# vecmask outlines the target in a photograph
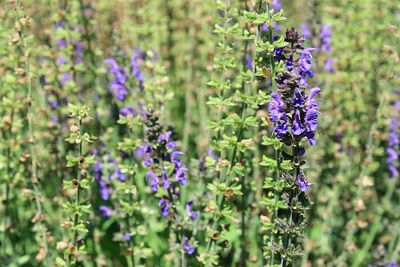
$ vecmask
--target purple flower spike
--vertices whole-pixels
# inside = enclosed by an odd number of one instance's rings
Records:
[[[331,36],[332,38],[331,29],[332,25],[327,24],[329,25],[324,25],[321,29],[320,33],[321,43],[321,47],[322,51],[331,52]]]
[[[399,176],[398,166],[399,158],[398,152],[400,148],[400,131],[399,122],[397,117],[400,111],[400,99],[390,104],[392,108],[395,112],[394,113],[395,115],[390,119],[390,123],[388,137],[388,147],[386,148],[387,158],[387,162],[389,173],[389,178],[393,178]],[[395,94],[397,93],[395,90]],[[398,95],[395,96],[398,97]]]
[[[110,90],[113,94],[116,100],[121,101],[123,101],[126,97],[128,93],[128,91],[125,84],[126,84],[128,77],[127,73],[126,73],[124,68],[119,66],[117,62],[113,59],[109,58],[104,61],[105,64],[109,66],[109,72],[113,77],[113,78],[110,82],[109,86]]]
[[[335,61],[331,58],[329,58],[325,60],[324,63],[324,67],[327,72],[332,73],[335,71],[333,66],[334,62]]]

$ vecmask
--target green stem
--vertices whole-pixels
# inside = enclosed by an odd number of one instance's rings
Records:
[[[38,184],[37,186],[38,181],[37,166],[37,155],[35,149],[35,142],[33,124],[33,119],[32,121],[33,113],[33,106],[32,83],[32,78],[30,75],[30,55],[26,53],[25,71],[25,75],[27,75],[27,85],[28,93],[27,97],[29,102],[28,107],[28,116],[27,114],[28,124],[29,143],[31,158],[31,181],[34,192],[35,198],[36,208],[39,215],[39,229],[42,241],[43,248],[45,253],[44,261],[47,262],[48,246],[46,228],[43,223],[41,218],[42,212],[42,206],[40,198],[40,192]],[[25,42],[24,34],[21,32],[19,32],[20,41],[25,51],[27,50],[27,45]],[[20,7],[19,0],[16,0],[16,21],[20,20],[19,19],[19,11],[18,13]]]
[[[379,114],[384,106],[385,100],[385,92],[381,96],[378,108],[376,109],[375,119],[371,125],[367,142],[366,151],[366,156],[365,163],[362,164],[361,171],[359,177],[359,183],[356,195],[355,201],[361,199],[364,191],[364,187],[361,181],[366,174],[368,164],[366,163],[372,160],[373,152],[373,143],[374,141],[373,134],[376,128],[376,124],[379,118]],[[348,245],[352,242],[356,229],[355,223],[357,218],[357,213],[353,212],[351,217],[349,226],[346,232],[345,244]],[[348,251],[344,250],[339,256],[339,258],[343,263],[345,261],[348,255]]]
[[[384,208],[382,207],[387,207],[391,206],[388,203],[390,200],[393,194],[394,189],[395,189],[396,182],[394,179],[393,181],[389,181],[389,188],[382,202],[382,206],[378,208],[377,214],[375,218],[374,222],[364,243],[364,245],[361,250],[355,255],[355,259],[352,264],[351,266],[354,267],[360,266],[360,265],[368,253],[377,233],[381,226],[381,220],[384,213]]]
[[[81,171],[78,166],[77,175],[77,184],[75,199],[75,205],[78,206],[80,205],[80,188],[79,183],[81,179]],[[78,238],[79,234],[77,230],[74,230],[73,235],[73,239],[72,243],[74,248],[78,250],[77,246]],[[80,140],[79,145],[79,153],[78,157],[80,158],[82,157],[83,145],[83,140]],[[79,130],[79,135],[81,138],[82,134],[82,119],[80,116],[79,118],[78,126]],[[77,212],[74,217],[74,220],[73,225],[75,229],[78,224],[79,220],[79,215]],[[69,254],[68,257],[68,263],[71,263],[71,254]],[[78,265],[77,264],[76,259],[74,262],[74,266]]]
[[[185,255],[184,246],[184,241],[182,237],[181,240],[181,255],[180,259],[181,263],[180,262],[181,266],[180,264],[181,267],[186,267]]]
[[[275,155],[277,166],[276,173],[275,171],[276,177],[275,182],[277,182],[280,178],[280,150],[278,149],[279,150],[275,150]],[[278,213],[277,207],[278,197],[278,193],[274,188],[274,213],[271,219],[272,222],[274,222],[274,220],[277,216],[277,211]],[[274,264],[275,260],[275,251],[270,249],[270,260],[269,264],[272,265]],[[271,245],[273,245],[275,237],[274,235],[274,231],[271,231],[270,235]]]

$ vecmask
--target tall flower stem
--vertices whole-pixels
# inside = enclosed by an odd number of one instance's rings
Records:
[[[75,201],[75,204],[78,205],[80,204],[80,192],[79,187],[78,185],[77,189]],[[82,119],[79,119],[78,124],[80,136],[82,136]],[[76,246],[77,244],[78,234],[76,230],[75,232],[73,241],[73,245]],[[79,152],[78,156],[81,157],[82,155],[83,146],[83,142],[80,142],[79,147]],[[78,214],[75,214],[74,222],[74,226],[76,226],[78,224],[79,216]],[[81,172],[82,171],[78,170],[77,177],[78,183],[81,179]]]
[[[368,162],[371,162],[373,156],[374,146],[374,142],[373,133],[376,131],[377,123],[381,114],[382,110],[386,103],[385,98],[385,93],[382,93],[379,103],[379,105],[376,110],[375,119],[371,125],[369,132],[367,144],[366,148],[367,148],[366,156],[365,160],[365,164],[362,165],[361,170],[359,177],[359,183],[356,194],[356,200],[361,199],[364,191],[364,186],[361,180],[366,175]],[[357,213],[353,212],[351,217],[349,226],[346,232],[346,236],[345,243],[347,245],[353,242],[354,234],[356,230],[356,225],[355,225],[357,217]],[[343,250],[343,251],[338,258],[342,264],[345,262],[349,255],[347,250]]]
[[[78,206],[80,205],[80,187],[79,184],[76,188],[75,201],[75,205]],[[79,234],[77,230],[73,230],[73,237],[72,244],[76,249]],[[78,225],[79,219],[79,215],[77,212],[74,217],[74,219],[73,224],[74,228]],[[82,119],[81,117],[78,121],[79,135],[80,136],[82,136]],[[83,146],[83,144],[82,140],[79,144],[79,152],[78,157],[81,158],[82,156]],[[77,172],[77,179],[78,185],[81,178],[81,171],[78,167]],[[71,261],[71,254],[69,254],[68,258],[68,262],[70,265]],[[75,267],[76,265],[76,260],[75,262]]]
[[[276,165],[277,167],[275,173],[275,179],[277,182],[280,178],[280,150],[278,149],[276,150],[275,151],[275,155]],[[273,222],[277,215],[277,209],[278,197],[278,193],[274,188],[274,213],[271,219]],[[270,258],[269,265],[273,265],[275,262],[275,252],[272,250],[270,250]],[[270,235],[271,245],[273,245],[275,237],[274,235],[274,231],[271,231]]]
[[[24,68],[25,70],[25,75],[27,75],[27,85],[28,115],[27,113],[28,126],[29,144],[31,160],[31,183],[34,193],[37,212],[39,223],[39,229],[40,233],[45,256],[44,259],[47,263],[48,250],[48,246],[46,228],[42,220],[43,211],[42,204],[40,198],[41,197],[40,190],[38,185],[37,160],[37,155],[35,149],[35,142],[33,120],[33,105],[34,101],[32,93],[32,82],[33,76],[30,69],[30,56],[28,52],[25,52],[26,59]],[[23,51],[28,51],[28,46],[24,37],[24,33],[21,31],[19,31],[19,36]],[[19,17],[20,1],[18,0],[16,2],[16,21],[19,22]]]
[[[129,266],[131,267],[135,267],[136,263],[135,262],[135,243],[134,236],[131,236],[129,243],[130,248],[128,250],[129,256],[129,258],[127,254],[127,261]],[[134,214],[130,215],[128,214],[127,218],[126,219],[128,230],[129,231],[131,231],[132,224],[131,219],[132,218]],[[133,202],[132,193],[130,193],[129,196],[129,201],[132,205]],[[134,180],[134,176],[132,176],[132,184]]]
[[[11,171],[11,166],[10,162],[11,156],[11,149],[10,144],[9,142],[6,149],[5,154],[7,158],[6,170],[7,176],[7,181],[5,185],[4,196],[5,194],[4,204],[4,208],[3,225],[4,229],[3,232],[2,245],[3,255],[6,255],[6,248],[7,236],[6,232],[7,230],[7,226],[10,210],[9,212],[10,192],[9,180],[10,180],[12,176]],[[10,117],[9,126],[7,130],[7,134],[6,135],[3,131],[3,134],[5,140],[9,140],[11,139],[13,123],[14,113],[14,109],[12,109]]]
[[[381,220],[384,213],[384,208],[380,207],[379,207],[374,221],[369,232],[362,248],[359,252],[355,254],[355,258],[351,266],[354,267],[360,266],[360,265],[364,259],[367,255],[373,242],[376,235],[381,225]],[[390,180],[389,183],[389,188],[384,197],[382,202],[384,207],[390,207],[389,202],[393,194],[397,181],[395,180]]]

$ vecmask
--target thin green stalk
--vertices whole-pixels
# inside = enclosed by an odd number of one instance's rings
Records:
[[[389,206],[388,202],[389,202],[393,194],[396,184],[397,180],[392,180],[394,181],[389,181],[389,188],[385,195],[383,200],[382,203],[382,207],[378,207],[377,215],[376,216],[373,224],[370,230],[363,247],[362,248],[359,252],[355,254],[355,259],[352,264],[351,266],[354,267],[360,266],[360,265],[364,259],[367,255],[376,235],[378,231],[381,226],[381,220],[384,213],[384,208]]]
[[[181,240],[181,253],[180,262],[181,260],[180,264],[182,264],[179,266],[183,267],[186,267],[185,255],[184,246],[184,241],[182,237]]]
[[[127,260],[129,267],[135,267],[135,254],[134,256],[135,250],[135,243],[134,236],[131,236],[129,243],[130,249],[133,251],[128,250],[128,252],[130,255],[130,257],[127,256]],[[127,223],[128,231],[131,231],[132,224],[131,221],[131,216],[132,218],[134,214],[132,214],[132,216],[129,214],[127,214],[127,218],[126,219]],[[130,193],[129,196],[129,201],[131,204],[131,205],[133,204],[132,193]],[[134,177],[134,176],[132,176],[132,183],[133,185]]]
[[[3,225],[4,229],[3,234],[3,241],[2,243],[3,255],[6,255],[6,249],[7,233],[6,235],[9,213],[10,191],[9,180],[12,176],[11,171],[10,158],[11,160],[11,150],[10,143],[9,143],[6,150],[7,164],[6,168],[7,172],[7,178],[5,186],[5,191],[4,210]],[[13,119],[14,115],[14,109],[12,109],[10,119],[10,123],[9,127],[7,131],[7,140],[10,140],[12,132]],[[12,245],[11,248],[13,247]]]
[[[367,145],[367,153],[366,157],[365,162],[370,162],[372,158],[373,152],[373,134],[376,128],[376,122],[378,121],[380,112],[384,106],[385,100],[385,92],[381,96],[378,108],[376,109],[375,119],[371,125],[368,138]],[[353,212],[350,221],[350,225],[347,231],[346,230],[346,235],[345,244],[348,244],[352,242],[356,229],[355,222],[357,218],[356,212]],[[366,174],[367,170],[367,164],[362,164],[361,171],[359,177],[360,181],[358,187],[355,200],[361,199],[364,191],[364,187],[361,181]],[[349,251],[345,250],[337,257],[343,262],[347,257]]]
[[[276,176],[276,180],[277,182],[280,178],[280,150],[278,149],[279,150],[275,150],[275,155],[277,166],[276,173],[275,171]],[[271,219],[272,223],[277,216],[277,208],[278,196],[276,190],[274,190],[274,213]],[[270,250],[270,265],[273,265],[275,260],[275,252],[272,250]],[[271,243],[273,246],[274,238],[274,233],[275,232],[271,231],[270,236]]]
[[[46,256],[45,255],[44,261],[47,262],[48,248],[47,236],[46,229],[43,223],[41,217],[42,213],[42,206],[40,198],[40,191],[38,186],[37,161],[35,147],[35,142],[33,124],[32,117],[33,119],[33,106],[32,83],[32,78],[30,75],[30,55],[26,53],[25,71],[25,75],[27,75],[27,85],[28,93],[27,97],[29,102],[28,107],[28,113],[27,117],[28,121],[29,143],[31,158],[31,166],[32,172],[31,181],[35,196],[35,200],[37,211],[39,215],[39,225],[40,233],[42,240],[43,244],[43,248]],[[22,48],[26,51],[27,47],[23,33],[19,32],[19,37],[22,44]],[[19,4],[19,0],[16,0],[16,21],[20,20],[19,19],[19,10],[20,6]]]
[[[77,173],[77,181],[78,185],[76,188],[75,203],[76,207],[80,205],[80,188],[79,183],[81,179],[81,171],[78,166]],[[77,245],[79,233],[76,229],[73,233],[73,238],[72,243],[74,248],[78,250]],[[80,117],[78,122],[79,134],[80,138],[82,135],[82,118]],[[81,158],[82,156],[83,147],[83,143],[82,139],[79,143],[79,153],[78,157]],[[79,219],[79,215],[77,212],[74,217],[74,219],[73,223],[74,229],[78,224]],[[68,257],[68,263],[71,264],[71,254],[69,254]],[[74,266],[76,266],[78,261],[74,261]]]

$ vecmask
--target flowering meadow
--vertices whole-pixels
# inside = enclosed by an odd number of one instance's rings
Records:
[[[400,2],[396,0],[49,0],[1,0],[0,13],[0,267],[126,266],[131,267],[263,266],[276,267],[400,267]]]

